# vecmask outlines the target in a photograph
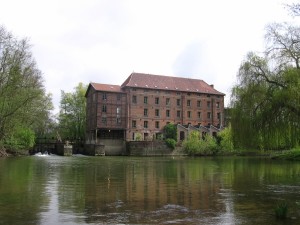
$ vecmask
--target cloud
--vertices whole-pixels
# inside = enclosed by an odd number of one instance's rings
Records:
[[[202,78],[209,70],[207,67],[207,63],[208,63],[205,57],[206,53],[205,49],[204,44],[199,41],[194,41],[187,44],[187,45],[180,53],[177,57],[175,61],[173,66],[174,74],[176,74],[176,76],[183,76],[187,77],[194,76],[198,76],[198,79],[204,79],[206,78]]]

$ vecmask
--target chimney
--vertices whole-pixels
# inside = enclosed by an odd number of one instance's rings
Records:
[[[211,87],[214,88],[214,84],[210,84]]]

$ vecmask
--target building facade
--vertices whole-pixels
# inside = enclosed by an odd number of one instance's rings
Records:
[[[87,113],[86,136],[87,141],[96,143],[104,139],[122,139],[127,141],[136,140],[151,140],[161,138],[164,126],[169,123],[178,124],[183,127],[195,127],[209,129],[212,127],[217,130],[224,126],[224,94],[214,89],[213,85],[209,85],[202,80],[185,78],[136,73],[132,73],[121,86],[105,84],[90,83],[86,93],[87,103]]]

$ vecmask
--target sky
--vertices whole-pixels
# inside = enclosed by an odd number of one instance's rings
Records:
[[[225,94],[225,105],[229,104],[231,87],[235,84],[239,67],[248,52],[252,51],[262,53],[265,45],[264,38],[266,25],[275,22],[286,22],[296,23],[298,18],[291,17],[283,4],[298,2],[296,0],[161,0],[13,0],[1,0],[0,23],[18,39],[28,38],[32,46],[31,50],[39,68],[43,74],[46,91],[53,95],[54,113],[58,113],[61,91],[73,92],[75,87],[81,82],[86,85],[92,82],[107,84],[121,85],[132,72],[144,73],[200,79],[210,84],[214,84],[215,89]]]

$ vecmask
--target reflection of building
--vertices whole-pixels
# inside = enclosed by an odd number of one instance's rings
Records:
[[[202,80],[176,77],[154,75],[138,73],[132,73],[121,86],[105,84],[90,83],[86,94],[87,102],[87,124],[86,128],[87,136],[87,140],[91,142],[106,139],[121,139],[129,141],[138,139],[147,140],[151,140],[159,138],[165,125],[169,123],[180,124],[184,127],[191,126],[206,129],[207,133],[211,133],[211,127],[216,130],[224,125],[224,94],[216,90],[213,85],[209,85]]]

